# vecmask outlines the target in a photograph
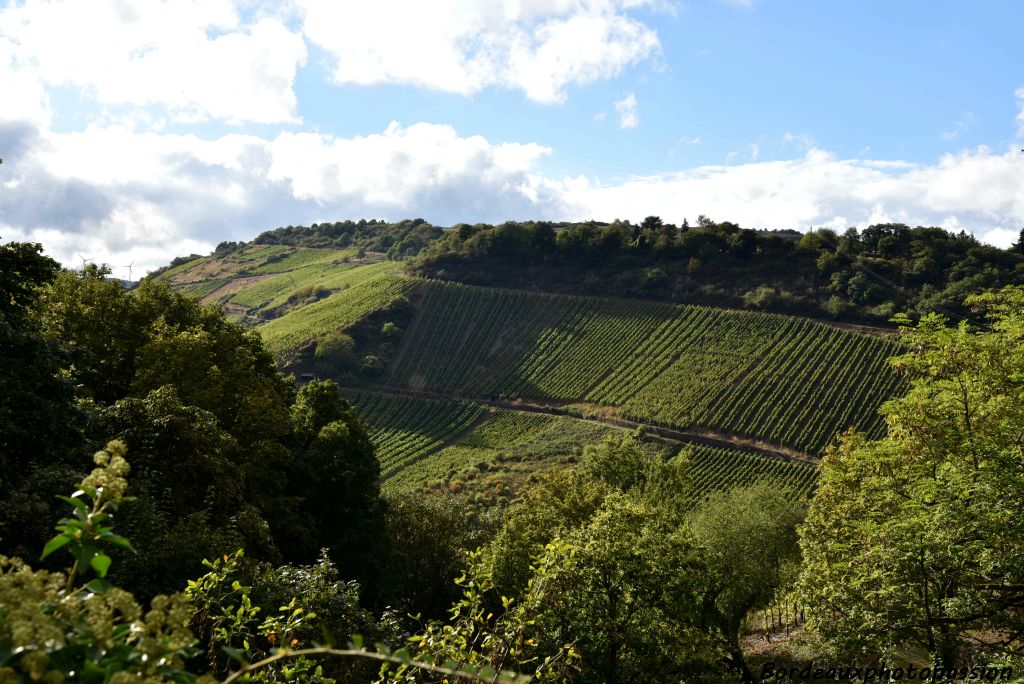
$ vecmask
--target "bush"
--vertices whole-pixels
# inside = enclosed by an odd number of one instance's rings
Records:
[[[351,336],[341,333],[331,333],[318,341],[314,355],[317,361],[328,366],[334,370],[348,370],[356,364],[357,360],[354,352],[355,348],[355,342]]]

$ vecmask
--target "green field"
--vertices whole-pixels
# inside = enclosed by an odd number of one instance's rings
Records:
[[[276,274],[266,279],[254,283],[232,295],[228,301],[245,307],[254,313],[258,310],[277,307],[287,302],[289,298],[305,289],[322,288],[330,290],[338,290],[353,286],[380,274],[395,270],[397,264],[393,262],[378,262],[371,264],[360,265],[353,263],[316,263],[293,270]]]
[[[616,407],[624,417],[685,429],[705,429],[738,434],[817,454],[849,425],[876,436],[883,427],[876,408],[900,387],[900,379],[888,371],[884,361],[898,349],[893,342],[802,319],[777,315],[621,300],[543,295],[428,281],[423,288],[418,314],[385,378],[386,384],[461,396],[523,398],[557,402],[583,402]]]
[[[325,299],[293,310],[282,316],[257,327],[269,349],[278,353],[297,348],[309,340],[317,338],[329,333],[346,329],[368,314],[389,305],[419,284],[417,279],[383,273],[379,273],[353,286],[335,293]]]

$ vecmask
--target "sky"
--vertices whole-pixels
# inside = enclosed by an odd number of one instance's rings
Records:
[[[222,240],[249,240],[266,229],[334,220],[423,218],[438,225],[530,219],[639,221],[651,214],[677,224],[703,215],[753,228],[861,227],[891,221],[969,231],[985,242],[1006,247],[1024,226],[1024,7],[1018,0],[984,2],[713,0],[292,0],[7,0],[0,17],[0,241],[34,241],[67,266],[107,262],[117,277],[138,276],[183,254],[207,253]]]

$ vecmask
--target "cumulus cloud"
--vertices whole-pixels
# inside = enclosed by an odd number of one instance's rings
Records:
[[[39,241],[64,264],[75,265],[77,252],[114,265],[126,265],[134,259],[137,275],[185,252],[206,252],[223,239],[250,239],[258,230],[285,225],[363,216],[396,219],[420,215],[438,222],[456,222],[466,217],[490,221],[566,213],[559,184],[537,174],[534,166],[550,150],[532,143],[494,143],[480,136],[460,136],[451,126],[421,123],[405,126],[394,123],[378,134],[348,138],[308,133],[282,133],[272,139],[236,134],[206,140],[193,135],[142,133],[118,126],[92,126],[79,133],[54,133],[20,125],[0,126],[0,144],[17,152],[0,167],[0,234],[6,239]]]
[[[619,115],[618,124],[620,128],[635,128],[639,125],[638,104],[634,93],[629,92],[620,100],[613,102],[616,111]]]
[[[281,19],[266,16],[245,23],[230,0],[101,0],[86,3],[75,0],[31,0],[23,3],[10,3],[0,11],[0,86],[8,79],[29,83],[76,87],[105,105],[158,106],[166,108],[179,122],[217,119],[233,122],[280,122],[296,120],[296,99],[292,86],[297,68],[306,61],[306,48],[301,34],[286,27]]]
[[[527,0],[511,3],[500,0],[382,0],[370,3],[338,2],[331,0],[298,0],[306,36],[334,57],[334,81],[364,85],[387,83],[407,84],[470,96],[489,85],[521,90],[530,99],[544,104],[564,101],[566,87],[609,78],[657,53],[660,47],[656,31],[629,15],[629,10],[649,2],[642,0]]]
[[[806,229],[813,226],[829,225],[840,228],[890,221],[972,230],[979,238],[1005,247],[1024,221],[1024,157],[1012,149],[1000,154],[983,147],[942,157],[937,164],[927,165],[902,162],[840,159],[825,151],[811,148],[801,159],[705,167],[674,173],[634,178],[611,187],[592,181],[577,184],[565,194],[581,210],[574,218],[639,218],[653,213],[673,222],[701,214],[737,222],[747,227]]]

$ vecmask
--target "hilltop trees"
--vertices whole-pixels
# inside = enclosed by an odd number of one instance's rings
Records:
[[[989,321],[986,329],[973,329],[964,323],[950,329],[940,316],[926,316],[916,328],[904,327],[907,352],[892,363],[913,380],[910,392],[884,406],[889,435],[873,442],[852,433],[823,460],[821,482],[800,536],[805,560],[801,578],[802,592],[811,605],[814,626],[837,650],[883,654],[909,644],[923,649],[943,668],[960,667],[1008,654],[1024,635],[1024,498],[1024,457],[1021,428],[1024,420],[1024,289],[1010,288],[968,300]]]
[[[967,232],[950,233],[940,228],[883,223],[842,233],[824,229],[804,234],[791,230],[751,230],[701,215],[694,226],[679,228],[655,215],[637,224],[625,221],[554,224],[547,222],[507,222],[498,226],[462,224],[430,242],[408,266],[413,273],[473,284],[581,294],[608,295],[741,308],[761,308],[778,312],[885,323],[898,311],[921,313],[943,309],[964,315],[963,297],[1008,283],[1024,284],[1024,257],[1019,247],[1006,250],[983,244]]]

